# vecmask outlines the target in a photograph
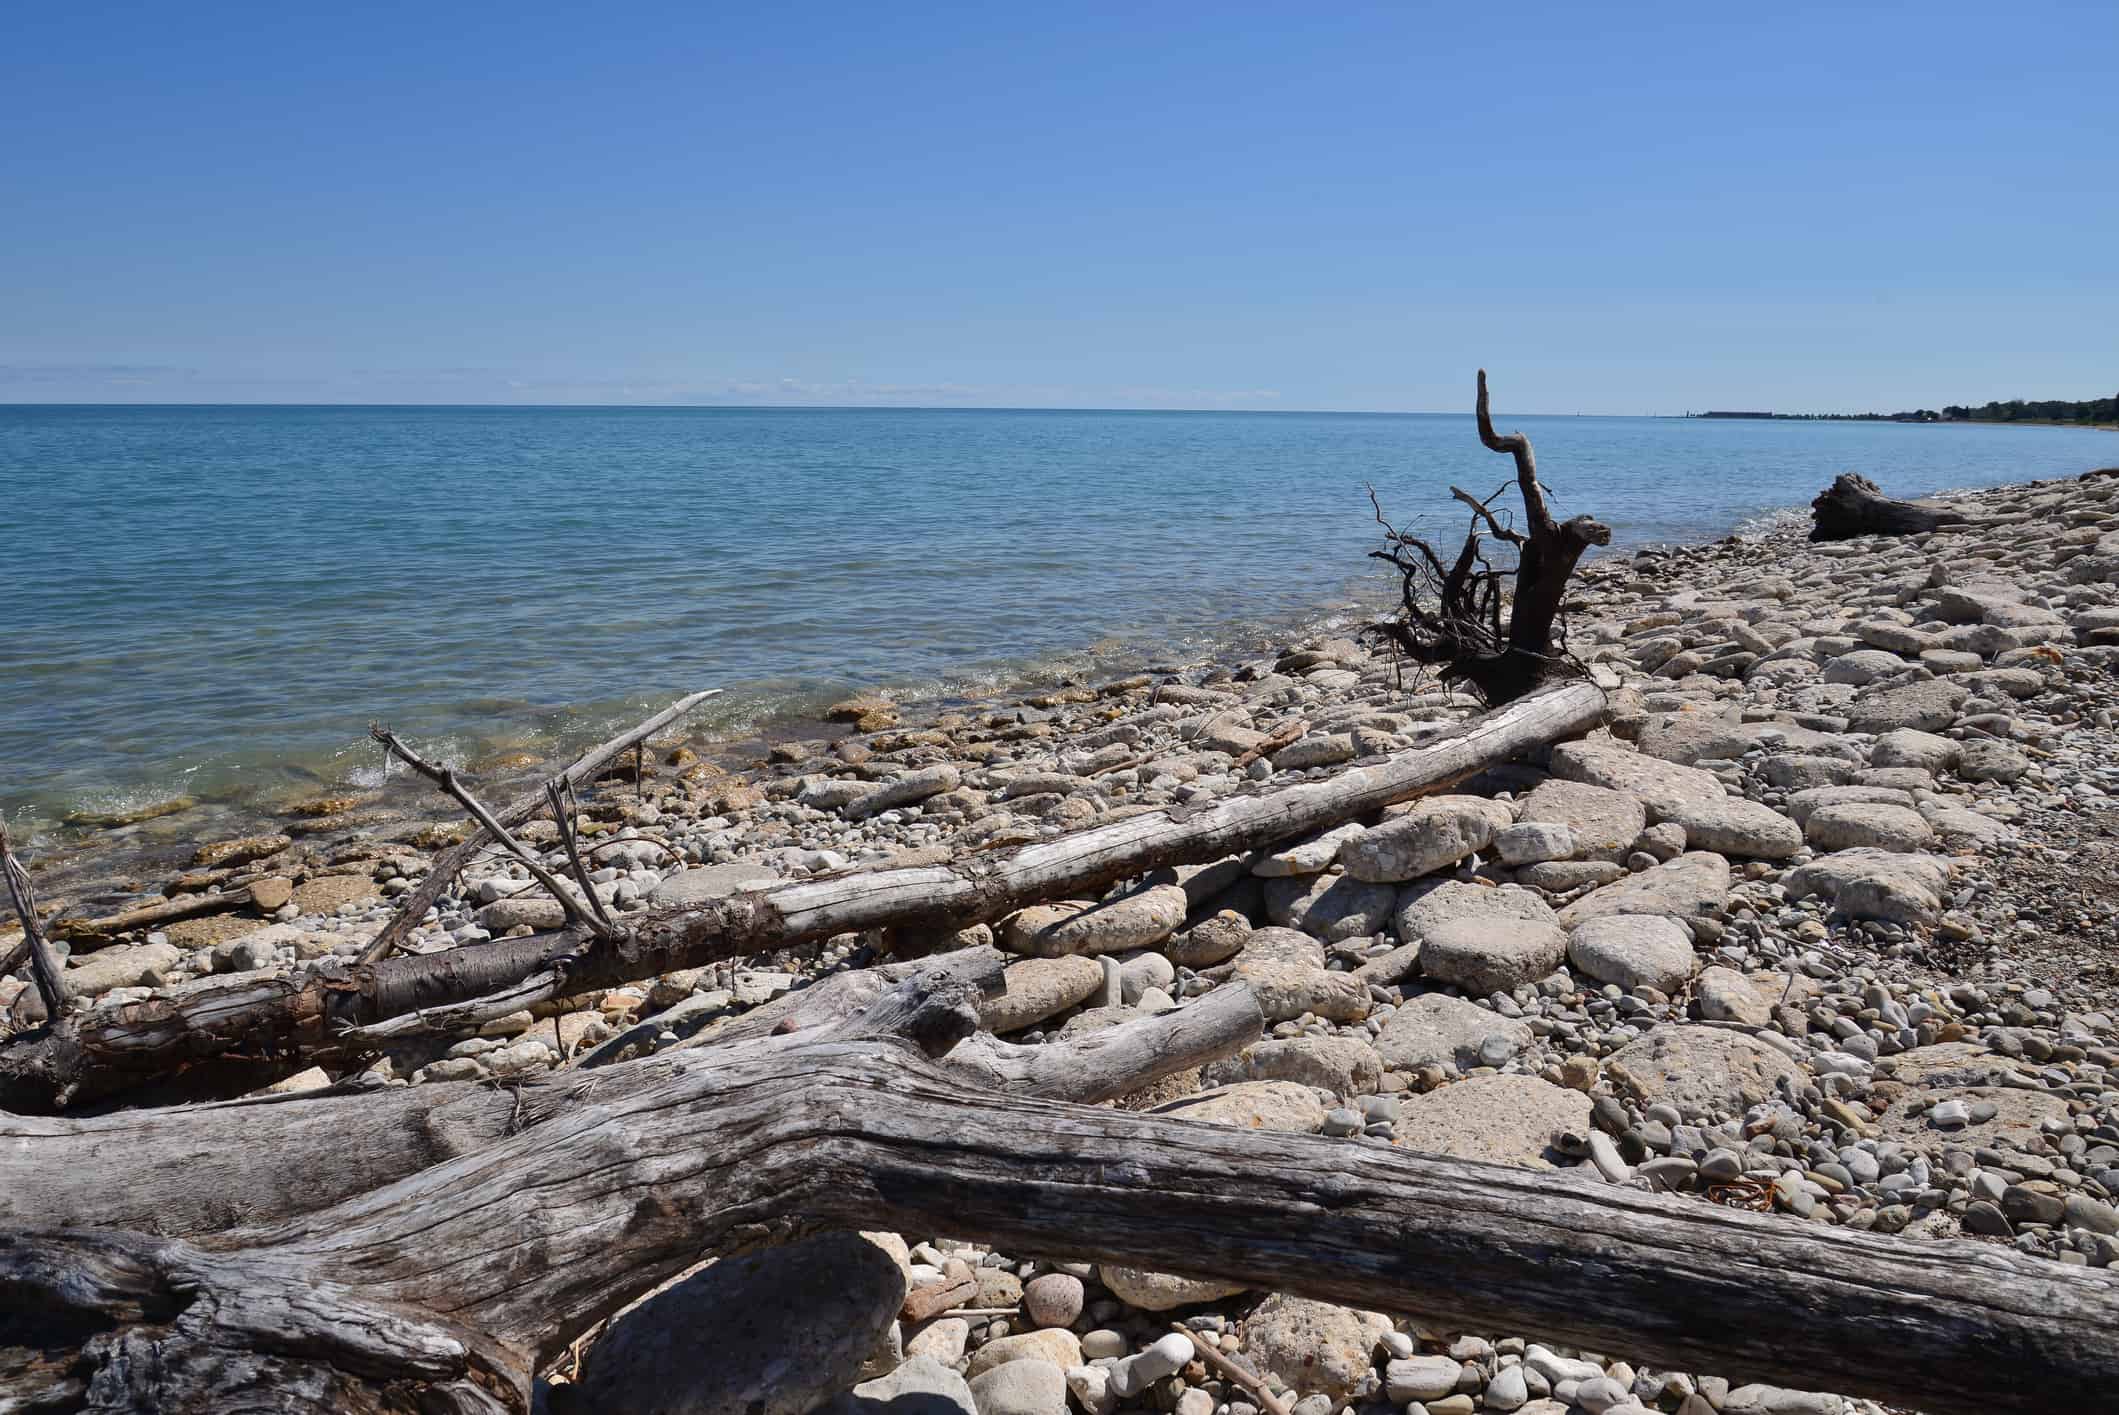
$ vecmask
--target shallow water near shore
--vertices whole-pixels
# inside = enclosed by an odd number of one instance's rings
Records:
[[[16,536],[0,694],[0,812],[36,830],[77,809],[108,811],[183,793],[238,811],[378,774],[365,723],[379,719],[459,762],[511,749],[551,756],[700,686],[729,689],[697,721],[731,736],[811,713],[850,690],[883,687],[905,696],[976,696],[1022,682],[1201,658],[1239,644],[1280,642],[1338,605],[1391,592],[1364,486],[1373,484],[1396,522],[1454,540],[1462,518],[1445,510],[1449,484],[1490,492],[1510,468],[1477,445],[1469,416],[907,410],[0,406],[0,482]],[[1532,436],[1559,515],[1591,511],[1614,526],[1620,547],[1716,537],[1805,502],[1842,470],[1860,470],[1897,495],[2074,474],[2119,459],[2119,439],[2058,429],[1500,416]]]

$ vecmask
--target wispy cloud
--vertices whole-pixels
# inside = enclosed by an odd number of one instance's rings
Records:
[[[739,377],[701,378],[638,377],[626,379],[531,378],[510,380],[510,386],[526,395],[559,396],[619,395],[631,400],[781,403],[844,406],[873,405],[1203,407],[1271,406],[1283,396],[1276,390],[1046,384],[981,384],[954,382],[887,382],[859,379],[827,380]]]
[[[1276,406],[1283,395],[1269,388],[1219,389],[1151,385],[989,384],[951,381],[898,381],[644,372],[629,374],[551,374],[472,366],[350,369],[337,374],[298,375],[149,364],[0,364],[0,400],[19,389],[18,399],[208,401],[425,402],[818,406],[1102,407],[1238,409]]]
[[[115,385],[134,385],[186,380],[195,376],[196,370],[172,366],[143,364],[0,364],[0,384],[33,385],[84,383],[105,383]]]

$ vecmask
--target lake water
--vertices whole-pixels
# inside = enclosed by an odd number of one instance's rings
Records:
[[[975,693],[1027,678],[1193,657],[1237,641],[1271,641],[1353,597],[1389,591],[1364,486],[1372,483],[1399,524],[1459,535],[1446,486],[1495,489],[1511,463],[1479,448],[1469,416],[1018,411],[0,406],[0,501],[10,527],[0,667],[0,810],[34,826],[73,808],[114,809],[181,792],[236,803],[373,775],[379,757],[362,730],[378,719],[458,760],[503,747],[560,750],[696,687],[730,688],[702,721],[734,733],[872,686],[920,695]],[[1592,512],[1614,526],[1619,546],[1716,537],[1807,500],[1842,470],[1860,470],[1897,495],[2064,475],[2119,461],[2119,437],[2057,429],[1502,416],[1532,436],[1558,515]]]

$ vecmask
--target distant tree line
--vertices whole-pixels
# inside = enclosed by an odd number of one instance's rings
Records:
[[[2054,400],[2030,401],[2023,400],[1993,401],[1976,408],[1957,405],[1946,406],[1942,411],[1942,419],[1981,422],[2012,422],[2023,421],[2104,424],[2119,423],[2119,395],[2098,399],[2076,401]],[[1934,414],[1922,414],[1923,420],[1934,418]]]
[[[1921,409],[1893,413],[1827,414],[1786,414],[1755,412],[1714,412],[1687,415],[1711,418],[1763,418],[1796,420],[1855,421],[1883,421],[1922,423],[1961,421],[1995,423],[2047,423],[2097,425],[2119,425],[2119,395],[2105,398],[2077,401],[2055,400],[1996,400],[1980,406],[1948,405],[1939,410]]]

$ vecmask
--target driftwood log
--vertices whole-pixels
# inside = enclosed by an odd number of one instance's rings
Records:
[[[975,1022],[981,970],[940,963],[903,979],[855,1018],[499,1088],[436,1084],[382,1097],[330,1096],[181,1113],[112,1147],[106,1121],[29,1123],[6,1148],[36,1150],[41,1183],[0,1196],[0,1407],[134,1411],[527,1412],[538,1371],[598,1321],[700,1261],[839,1227],[942,1234],[1055,1257],[1142,1265],[1412,1315],[1449,1328],[1520,1330],[1674,1366],[1879,1397],[1939,1415],[2099,1408],[2119,1377],[2119,1277],[1968,1242],[1931,1243],[1797,1222],[1548,1173],[1421,1155],[1380,1142],[1262,1133],[1042,1099],[1043,1082],[1003,1095],[955,1060]],[[157,1189],[199,1152],[182,1139],[184,1120],[244,1113],[254,1164],[291,1165],[335,1125],[347,1151],[374,1129],[416,1130],[468,1106],[488,1117],[475,1128],[443,1123],[467,1148],[395,1178],[409,1147],[365,1175],[375,1186],[341,1197],[288,1186],[232,1229],[209,1223],[178,1237],[124,1226],[70,1189],[92,1133],[107,1163]],[[1050,1047],[1109,1091],[1144,1082],[1171,1053],[1153,1039],[1103,1068],[1077,1044]],[[1184,1057],[1237,1048],[1260,1030],[1257,1006],[1233,988],[1198,1043]]]
[[[573,932],[510,939],[369,963],[325,960],[291,976],[201,982],[169,995],[76,1013],[0,1047],[0,1108],[20,1113],[50,1113],[126,1092],[191,1067],[227,1068],[234,1089],[249,1089],[264,1068],[284,1069],[373,1051],[386,1036],[366,1029],[449,1031],[547,1000],[849,932],[888,928],[959,929],[1047,899],[1082,895],[1169,865],[1208,863],[1344,822],[1452,784],[1526,752],[1588,731],[1602,719],[1603,694],[1589,683],[1574,683],[1510,704],[1433,741],[1330,778],[1196,808],[1151,811],[1053,840],[940,865],[848,872],[630,916],[616,939]]]
[[[122,1112],[81,1119],[0,1115],[0,1224],[26,1228],[115,1227],[186,1237],[283,1220],[375,1189],[505,1138],[519,1127],[538,1081],[521,1086],[466,1082],[406,1087],[357,1083],[294,1096]],[[1017,1046],[982,1033],[964,1038],[948,1055],[949,1069],[988,1091],[1094,1103],[1227,1054],[1259,1035],[1259,1008],[1246,988],[1230,986],[1178,1011],[1041,1048]],[[726,1049],[796,1034],[821,1037],[881,1026],[876,1009],[909,983],[931,994],[947,987],[973,994],[997,989],[1009,956],[984,946],[913,962],[843,973],[755,1010],[699,1040]],[[629,1065],[574,1073],[572,1086],[611,1099],[654,1073]]]
[[[1843,540],[1866,535],[1900,536],[1930,532],[1944,527],[1970,524],[1970,517],[1935,504],[1886,498],[1872,481],[1855,473],[1843,473],[1812,502],[1813,524],[1809,539],[1814,542]]]
[[[1401,602],[1398,614],[1368,628],[1417,664],[1436,667],[1443,682],[1466,681],[1490,703],[1506,703],[1575,674],[1558,632],[1559,615],[1569,581],[1582,555],[1592,547],[1610,544],[1611,528],[1585,514],[1560,522],[1552,516],[1526,434],[1497,435],[1491,420],[1485,370],[1477,374],[1475,409],[1479,439],[1491,451],[1512,455],[1516,466],[1515,487],[1523,507],[1523,530],[1503,520],[1493,507],[1508,485],[1483,499],[1455,486],[1451,497],[1469,506],[1472,519],[1462,548],[1448,566],[1429,542],[1393,528],[1376,507],[1388,544],[1370,555],[1393,565],[1401,577]],[[1515,566],[1493,567],[1484,554],[1484,535],[1514,548]]]

